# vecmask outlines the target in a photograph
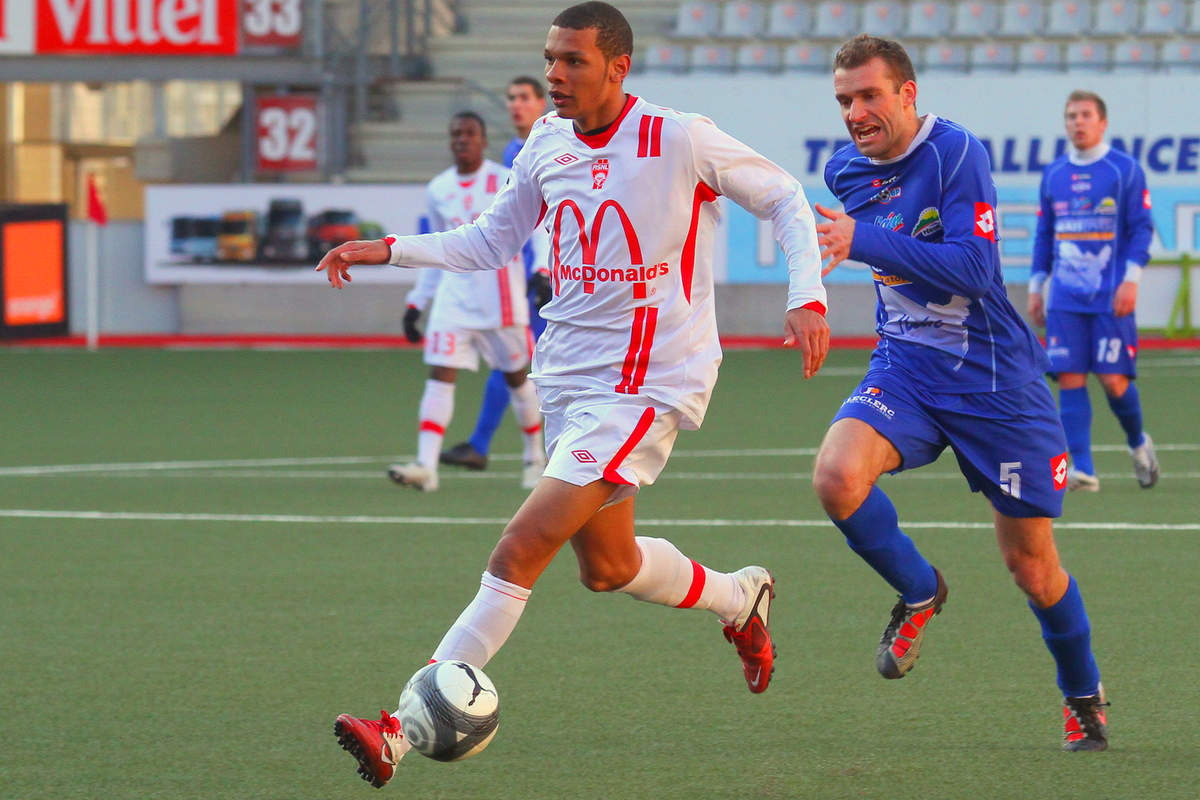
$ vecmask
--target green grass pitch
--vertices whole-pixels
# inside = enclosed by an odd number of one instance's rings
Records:
[[[1199,353],[1145,351],[1139,383],[1148,427],[1159,444],[1164,477],[1152,492],[1138,490],[1115,421],[1093,386],[1099,494],[1069,496],[1057,541],[1087,600],[1096,652],[1111,697],[1111,749],[1103,754],[1060,753],[1061,718],[1053,667],[1034,620],[998,557],[986,501],[969,493],[950,456],[911,474],[883,479],[909,533],[948,577],[950,602],[932,625],[918,668],[903,681],[883,681],[874,671],[874,649],[895,595],[847,549],[810,490],[811,456],[831,416],[864,368],[865,351],[834,352],[823,374],[804,383],[795,352],[729,352],[704,430],[682,433],[665,475],[637,499],[641,534],[670,537],[684,552],[718,569],[762,562],[778,576],[773,624],[780,660],[770,691],[752,697],[714,617],[585,591],[568,548],[541,579],[518,629],[487,670],[500,690],[502,722],[491,748],[475,759],[447,766],[411,754],[379,796],[359,779],[331,733],[335,715],[393,709],[401,688],[471,596],[501,526],[521,500],[516,427],[506,422],[487,473],[443,472],[441,492],[425,495],[396,488],[383,475],[393,455],[412,452],[424,369],[413,351],[0,350],[0,381],[6,409],[0,463],[0,798],[482,798],[1156,798],[1195,798],[1200,790],[1200,669],[1196,564],[1200,564]],[[475,420],[481,377],[465,375],[447,442],[463,439]]]

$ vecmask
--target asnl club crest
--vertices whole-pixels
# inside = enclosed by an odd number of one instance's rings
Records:
[[[607,177],[609,173],[609,160],[604,158],[594,160],[592,164],[591,170],[593,181],[593,189],[596,190],[602,189]]]

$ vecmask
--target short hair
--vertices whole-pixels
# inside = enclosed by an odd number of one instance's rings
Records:
[[[882,60],[891,72],[897,91],[905,82],[917,80],[911,59],[902,45],[896,41],[864,34],[860,34],[841,45],[834,58],[834,69],[852,69],[863,65],[876,58]]]
[[[454,113],[451,118],[451,126],[456,121],[462,119],[470,119],[477,122],[481,130],[482,135],[486,138],[487,134],[487,126],[482,116],[475,112],[470,110],[465,110]]]
[[[1106,105],[1102,98],[1096,93],[1078,89],[1071,92],[1067,99],[1066,103],[1089,101],[1095,104],[1100,119],[1105,120],[1107,119]]]
[[[596,42],[599,49],[608,60],[624,55],[633,56],[633,32],[628,22],[620,11],[607,3],[593,0],[572,6],[559,13],[552,23],[554,26],[576,30],[597,29]]]
[[[529,86],[536,98],[545,99],[545,89],[541,82],[535,78],[527,75],[521,75],[510,80],[508,86]]]

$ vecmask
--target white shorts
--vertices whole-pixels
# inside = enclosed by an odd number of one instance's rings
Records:
[[[494,329],[440,328],[431,327],[426,329],[424,343],[424,360],[426,364],[460,369],[477,370],[481,355],[490,368],[508,373],[524,370],[529,363],[532,345],[532,337],[528,326],[521,325]]]
[[[653,484],[666,464],[677,435],[682,414],[674,408],[639,395],[612,397],[586,391],[550,387],[539,391],[541,407],[545,420],[545,432],[548,463],[543,475],[581,486],[603,479],[619,486],[605,505],[610,506],[636,494],[641,486]]]

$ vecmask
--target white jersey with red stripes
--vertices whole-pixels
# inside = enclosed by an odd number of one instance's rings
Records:
[[[407,304],[422,308],[433,298],[428,326],[443,329],[491,329],[528,324],[529,318],[524,267],[518,254],[510,259],[498,261],[499,269],[442,275],[441,270],[427,270],[419,279],[417,285],[407,298]],[[428,212],[432,229],[436,231],[448,231],[474,221],[490,206],[495,196],[508,178],[509,170],[495,162],[486,159],[476,173],[461,175],[452,167],[437,175],[427,186]]]
[[[641,394],[682,411],[686,428],[701,425],[722,358],[715,323],[712,257],[720,211],[715,198],[722,194],[762,219],[770,221],[789,263],[790,285],[787,308],[810,306],[823,313],[827,296],[820,280],[820,259],[812,211],[797,180],[777,165],[717,128],[708,118],[655,106],[631,95],[618,119],[598,136],[579,135],[571,121],[550,113],[537,122],[515,163],[509,180],[492,206],[472,224],[446,233],[389,238],[393,264],[467,271],[487,269],[518,251],[535,225],[549,223],[554,296],[540,312],[549,324],[537,344],[531,377],[540,385],[619,395]]]

